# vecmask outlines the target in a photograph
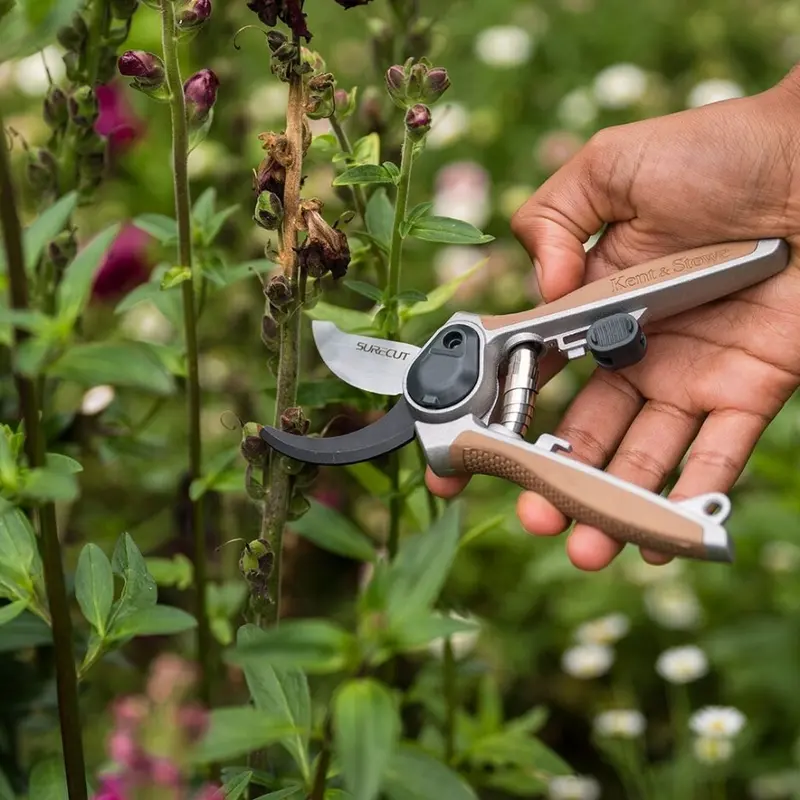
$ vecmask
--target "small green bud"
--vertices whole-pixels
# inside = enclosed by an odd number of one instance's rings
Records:
[[[335,113],[338,120],[343,121],[350,117],[356,109],[357,97],[358,92],[356,86],[349,94],[346,90],[338,89],[334,92],[334,97]]]
[[[26,170],[28,180],[35,191],[40,192],[46,192],[52,189],[57,185],[58,171],[58,166],[52,154],[48,150],[41,148],[29,154]]]
[[[71,51],[65,53],[62,59],[65,66],[65,73],[68,80],[74,83],[79,83],[81,78],[80,61],[80,57],[78,53]]]
[[[287,521],[295,521],[305,515],[310,509],[310,502],[305,496],[299,493],[295,493],[290,501],[287,517]]]
[[[89,128],[93,126],[96,121],[99,114],[98,102],[94,90],[90,87],[85,85],[77,88],[73,95],[69,98],[68,105],[70,117],[77,127],[84,128]]]
[[[52,240],[48,243],[47,252],[50,260],[59,272],[63,271],[73,259],[77,252],[77,243],[73,231],[66,230],[60,233]]]
[[[118,19],[127,20],[132,18],[138,6],[138,0],[110,0],[110,3],[113,15]]]
[[[56,37],[58,42],[65,50],[78,53],[82,49],[88,35],[88,27],[80,14],[75,13],[69,25],[62,26],[56,33]]]
[[[62,128],[68,122],[69,114],[67,104],[67,98],[64,92],[58,87],[51,87],[44,101],[43,108],[43,116],[48,125],[55,130]]]
[[[278,196],[270,191],[264,191],[259,194],[257,200],[254,215],[254,219],[259,226],[267,230],[277,230],[281,225],[283,218],[283,206]]]

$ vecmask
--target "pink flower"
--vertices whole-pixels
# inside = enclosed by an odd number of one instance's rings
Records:
[[[124,792],[123,781],[119,776],[112,775],[103,777],[98,793],[94,796],[93,800],[127,800]]]
[[[223,794],[221,787],[213,785],[208,785],[201,788],[198,794],[195,795],[194,800],[222,800]]]
[[[210,719],[207,710],[201,706],[195,704],[185,706],[178,711],[178,718],[179,724],[184,730],[190,741],[195,742],[203,736],[208,728]]]
[[[108,137],[112,152],[121,152],[127,149],[144,135],[145,126],[142,120],[134,114],[126,99],[125,93],[117,83],[98,86],[95,93],[98,104],[99,114],[94,127],[99,136]]]
[[[181,772],[179,767],[173,762],[165,758],[157,758],[152,760],[150,767],[150,774],[154,783],[159,786],[173,787],[177,787],[181,785]]]
[[[116,299],[148,280],[151,267],[147,254],[147,249],[150,239],[149,235],[132,225],[123,228],[109,249],[95,277],[92,293],[94,300],[105,301]]]
[[[135,740],[128,732],[122,731],[115,731],[109,736],[108,746],[108,750],[110,758],[119,765],[128,768],[134,768],[138,760],[138,749]]]
[[[189,688],[194,684],[196,677],[196,669],[193,664],[177,655],[167,653],[159,656],[153,664],[147,686],[147,693],[153,702],[162,703],[182,697]]]
[[[128,696],[120,699],[114,704],[113,713],[117,725],[128,729],[137,727],[146,717],[148,712],[148,705],[145,699],[139,696]]]

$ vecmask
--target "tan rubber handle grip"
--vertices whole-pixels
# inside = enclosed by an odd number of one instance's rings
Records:
[[[624,482],[609,474],[563,456],[492,431],[474,429],[458,434],[450,448],[451,465],[456,470],[467,474],[493,476],[511,481],[546,498],[570,519],[597,527],[621,543],[630,543],[665,554],[707,560],[731,561],[729,537],[718,523],[696,511],[685,508],[660,496]]]
[[[487,330],[493,330],[537,319],[613,298],[618,298],[646,287],[651,287],[688,274],[700,273],[725,263],[754,253],[760,240],[745,240],[697,248],[651,260],[614,273],[585,285],[565,296],[548,303],[543,303],[532,310],[505,315],[483,316],[481,322]]]

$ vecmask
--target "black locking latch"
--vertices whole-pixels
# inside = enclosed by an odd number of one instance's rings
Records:
[[[599,366],[609,370],[616,370],[631,366],[639,362],[645,355],[647,346],[646,338],[637,319],[627,313],[620,313],[597,321],[589,328],[586,339],[588,348]]]

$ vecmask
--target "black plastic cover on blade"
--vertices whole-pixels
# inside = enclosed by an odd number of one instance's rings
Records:
[[[345,435],[325,438],[302,436],[281,431],[271,427],[263,427],[260,436],[275,450],[298,461],[319,465],[346,465],[363,462],[389,453],[409,443],[415,436],[414,421],[404,399],[400,399],[387,414],[374,423],[364,428]]]

